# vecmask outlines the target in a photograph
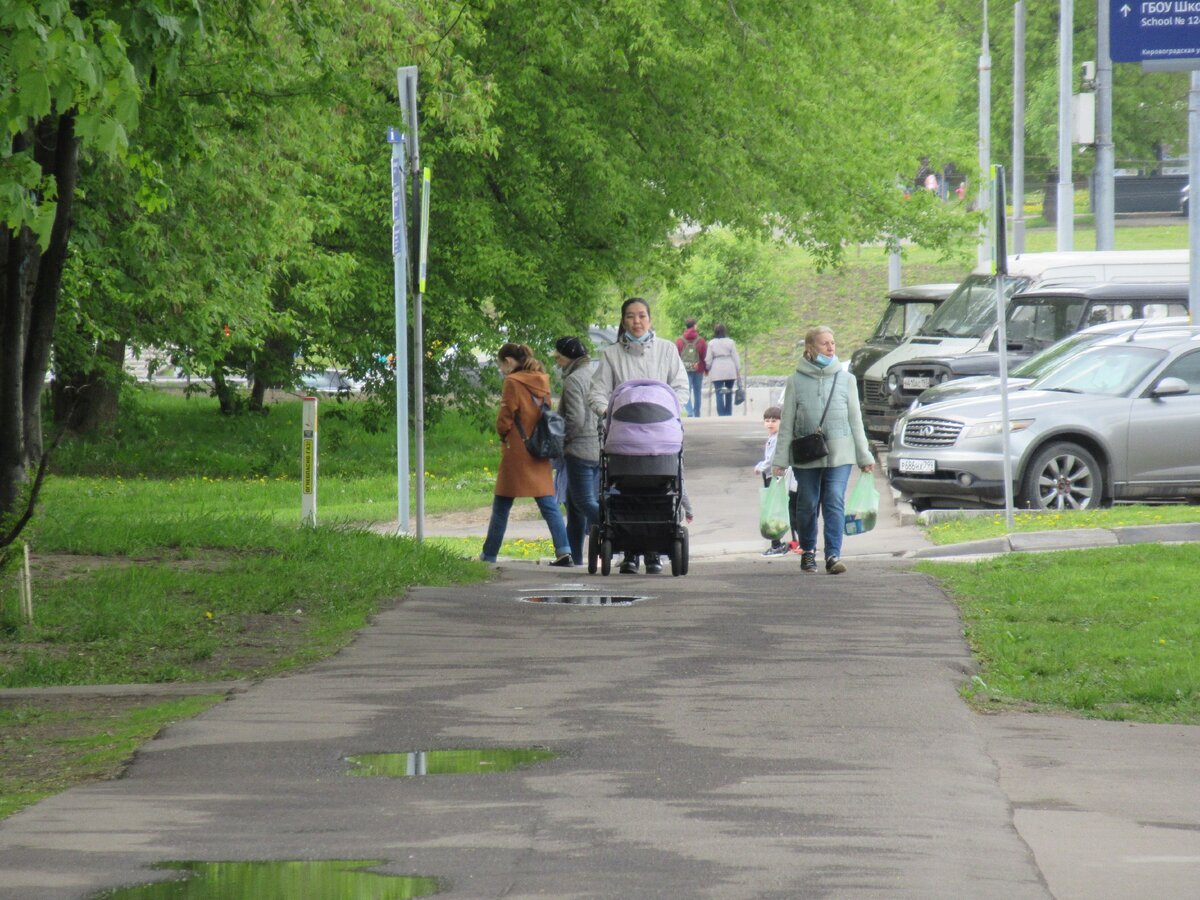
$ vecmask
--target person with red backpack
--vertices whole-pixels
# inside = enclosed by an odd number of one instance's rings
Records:
[[[707,348],[706,340],[696,331],[696,318],[688,318],[685,323],[685,332],[675,343],[687,374],[690,391],[690,397],[686,407],[687,416],[699,417],[704,375],[706,371],[705,361]]]

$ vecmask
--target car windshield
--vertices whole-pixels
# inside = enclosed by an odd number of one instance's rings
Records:
[[[1111,335],[1103,333],[1088,333],[1080,332],[1065,338],[1031,357],[1011,370],[1012,375],[1025,378],[1038,378],[1055,367],[1063,361],[1073,356],[1100,340]]]
[[[891,300],[873,336],[873,340],[899,343],[903,338],[917,329],[935,309],[936,304],[932,302],[904,302]]]
[[[1120,396],[1129,393],[1166,355],[1164,350],[1125,344],[1111,346],[1093,347],[1067,360],[1031,384],[1027,389]]]
[[[1004,276],[998,278],[981,275],[972,275],[965,280],[922,326],[918,333],[927,336],[983,338],[997,322],[996,309],[996,286],[999,281],[1005,299],[1029,283],[1029,279]]]

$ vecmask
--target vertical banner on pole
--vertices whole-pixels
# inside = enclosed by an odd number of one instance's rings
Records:
[[[429,214],[431,171],[427,166],[423,171],[420,219],[420,236],[418,278],[418,293],[424,294],[426,289]]]
[[[415,477],[416,539],[421,542],[424,536],[425,459],[424,444],[424,395],[423,372],[424,361],[423,332],[423,298],[426,285],[430,183],[431,177],[429,167],[422,172],[418,240],[417,291],[414,303],[414,374],[416,473]]]
[[[317,397],[304,397],[302,403],[301,479],[301,522],[303,526],[316,527],[318,462],[317,455]]]

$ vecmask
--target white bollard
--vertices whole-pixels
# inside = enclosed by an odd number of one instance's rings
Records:
[[[317,474],[318,470],[317,449],[317,397],[304,397],[302,404],[303,411],[302,424],[301,468],[302,481],[301,502],[301,526],[316,527],[317,495]]]

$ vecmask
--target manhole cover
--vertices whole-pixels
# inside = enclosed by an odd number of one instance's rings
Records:
[[[548,604],[558,604],[584,606],[628,606],[651,598],[647,596],[629,595],[566,594],[541,594],[519,597],[522,602]]]

